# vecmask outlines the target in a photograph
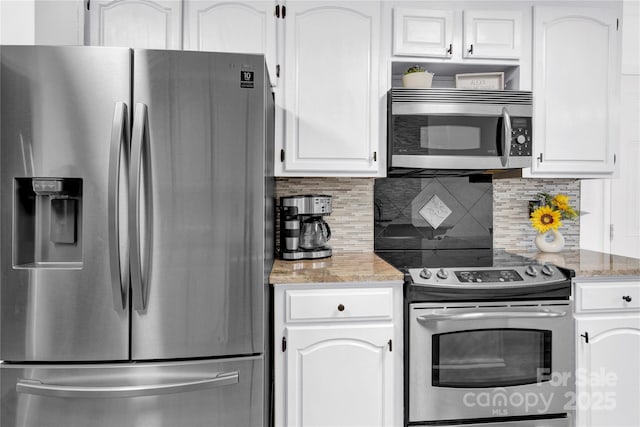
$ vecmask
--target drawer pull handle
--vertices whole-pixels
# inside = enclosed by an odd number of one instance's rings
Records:
[[[627,303],[632,301],[632,298],[629,296],[623,296],[622,299],[627,302]]]
[[[345,307],[343,304],[339,304],[337,308],[340,312],[344,311]]]

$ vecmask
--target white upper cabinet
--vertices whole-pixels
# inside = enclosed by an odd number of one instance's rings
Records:
[[[96,46],[117,46],[137,48],[162,49],[182,49],[182,4],[181,0],[165,1],[135,0],[92,0],[89,4],[89,23],[90,27],[89,36],[89,44]]]
[[[384,118],[380,114],[379,69],[381,65],[379,55],[381,4],[377,2],[324,2],[288,1],[286,7],[286,16],[284,20],[284,65],[282,70],[284,105],[280,104],[284,117],[284,143],[276,153],[276,175],[292,176],[378,176],[380,168],[381,145],[379,127]]]
[[[523,53],[523,10],[518,9],[508,10],[460,10],[450,9],[444,10],[396,7],[393,11],[393,54],[399,56],[407,56],[445,58],[454,60],[475,59],[519,59]]]
[[[184,49],[190,50],[265,54],[270,76],[272,82],[277,82],[276,63],[276,32],[275,1],[232,2],[226,1],[198,0],[184,1]]]
[[[448,58],[452,56],[453,42],[454,10],[434,10],[399,8],[395,8],[393,12],[393,55],[422,56]]]
[[[522,11],[476,10],[464,10],[463,15],[463,30],[464,36],[463,57],[468,58],[516,59],[522,55]]]
[[[614,148],[618,133],[617,113],[619,98],[620,60],[618,56],[619,38],[616,9],[547,7],[534,7],[533,86],[534,106],[533,110],[534,142],[532,173],[547,176],[582,177],[607,176],[614,171],[615,155]]]

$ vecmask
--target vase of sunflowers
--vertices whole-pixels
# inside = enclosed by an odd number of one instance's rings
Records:
[[[530,202],[530,220],[532,225],[538,232],[534,240],[536,247],[543,252],[560,252],[564,247],[565,242],[564,237],[558,229],[562,224],[562,220],[572,220],[579,216],[579,212],[572,208],[569,203],[569,197],[564,194],[559,194],[552,196],[547,193],[538,193],[536,201]]]

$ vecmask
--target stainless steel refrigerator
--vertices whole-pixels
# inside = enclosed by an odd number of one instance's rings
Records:
[[[263,56],[256,55],[86,47],[1,46],[0,95],[0,271],[1,427],[148,426],[262,426],[266,410],[265,356],[267,275],[271,267],[273,250],[272,209],[273,101]]]

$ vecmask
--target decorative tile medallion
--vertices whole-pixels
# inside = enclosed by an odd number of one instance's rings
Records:
[[[446,219],[453,211],[435,194],[418,212],[433,228],[433,229],[437,229]]]

